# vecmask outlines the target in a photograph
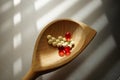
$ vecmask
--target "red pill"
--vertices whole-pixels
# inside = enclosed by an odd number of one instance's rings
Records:
[[[70,32],[66,32],[65,35],[66,40],[69,41],[70,41],[71,37],[71,33]]]
[[[69,56],[71,52],[66,52],[66,54],[65,52],[66,56]]]
[[[69,56],[71,52],[70,51],[71,48],[68,46],[67,46],[64,48],[66,56]]]
[[[63,57],[65,53],[64,51],[59,50],[59,56]]]
[[[67,52],[71,52],[70,51],[71,48],[68,46],[67,46],[63,49]]]
[[[59,50],[59,56],[63,57],[65,53],[64,47],[63,46],[58,48]]]

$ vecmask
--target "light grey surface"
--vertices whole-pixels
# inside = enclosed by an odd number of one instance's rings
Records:
[[[120,44],[120,37],[119,32],[120,20],[119,16],[120,12],[119,7],[119,1],[111,0],[53,0],[1,0],[0,3],[0,80],[21,80],[21,79],[29,69],[31,63],[33,50],[36,38],[44,26],[45,25],[51,21],[55,19],[62,18],[70,18],[75,20],[82,21],[87,24],[91,26],[93,28],[98,32],[96,36],[92,42],[90,44],[77,58],[67,65],[53,72],[46,74],[41,77],[41,76],[36,80],[119,80],[120,72],[120,50],[119,52]],[[18,4],[15,2],[18,1]]]

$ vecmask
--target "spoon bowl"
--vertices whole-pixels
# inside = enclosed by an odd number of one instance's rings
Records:
[[[38,75],[43,74],[47,72],[51,71],[68,63],[71,61],[82,52],[91,40],[92,40],[96,33],[96,31],[91,28],[87,25],[81,22],[74,21],[69,19],[58,19],[60,20],[56,20],[50,23],[44,27],[44,28],[39,35],[36,41],[36,43],[34,49],[33,57],[32,61],[32,65],[29,71],[25,76],[23,79],[24,80],[31,80],[35,79]],[[48,46],[47,38],[46,38],[48,34],[49,34],[55,37],[61,36],[65,36],[63,35],[67,32],[70,32],[72,35],[72,39],[75,43],[75,45],[71,51],[71,54],[68,56],[66,56],[62,57],[58,55],[58,49],[50,46],[49,44]]]

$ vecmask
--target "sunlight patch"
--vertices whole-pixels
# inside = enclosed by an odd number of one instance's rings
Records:
[[[14,25],[16,25],[21,22],[21,13],[19,12],[15,14],[13,20]]]
[[[13,65],[13,72],[14,76],[15,76],[21,72],[22,70],[22,59],[20,58],[16,60]]]
[[[18,33],[18,34],[14,36],[13,41],[13,47],[16,48],[20,45],[22,40],[21,35],[21,33]]]
[[[14,7],[15,6],[16,6],[20,4],[21,2],[21,0],[13,0]]]
[[[47,14],[42,16],[42,17],[38,19],[36,23],[37,27],[37,30],[40,31],[43,27],[44,26],[49,22],[57,17],[63,13],[67,10],[69,9],[79,1],[80,0],[74,0],[68,1],[70,0],[64,0],[63,2],[54,8],[48,13]]]
[[[50,0],[36,0],[34,3],[35,10],[38,10],[48,3]]]

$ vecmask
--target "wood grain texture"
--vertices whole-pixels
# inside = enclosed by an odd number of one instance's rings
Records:
[[[96,33],[96,31],[92,29],[87,25],[81,22],[74,21],[69,19],[58,19],[60,20],[56,20],[52,22],[45,26],[46,27],[42,30],[37,39],[36,42],[34,49],[33,57],[32,61],[32,65],[30,70],[23,79],[24,80],[32,80],[38,76],[35,76],[39,73],[43,72],[44,71],[51,70],[55,68],[59,67],[71,61],[72,60],[83,51],[90,41],[92,40]],[[71,51],[71,55],[69,56],[60,57],[58,54],[58,49],[54,48],[49,45],[48,45],[46,36],[49,34],[53,36],[57,37],[61,35],[61,36],[65,36],[63,35],[67,32],[70,32],[72,34],[72,38],[75,42],[75,46],[74,47]]]

